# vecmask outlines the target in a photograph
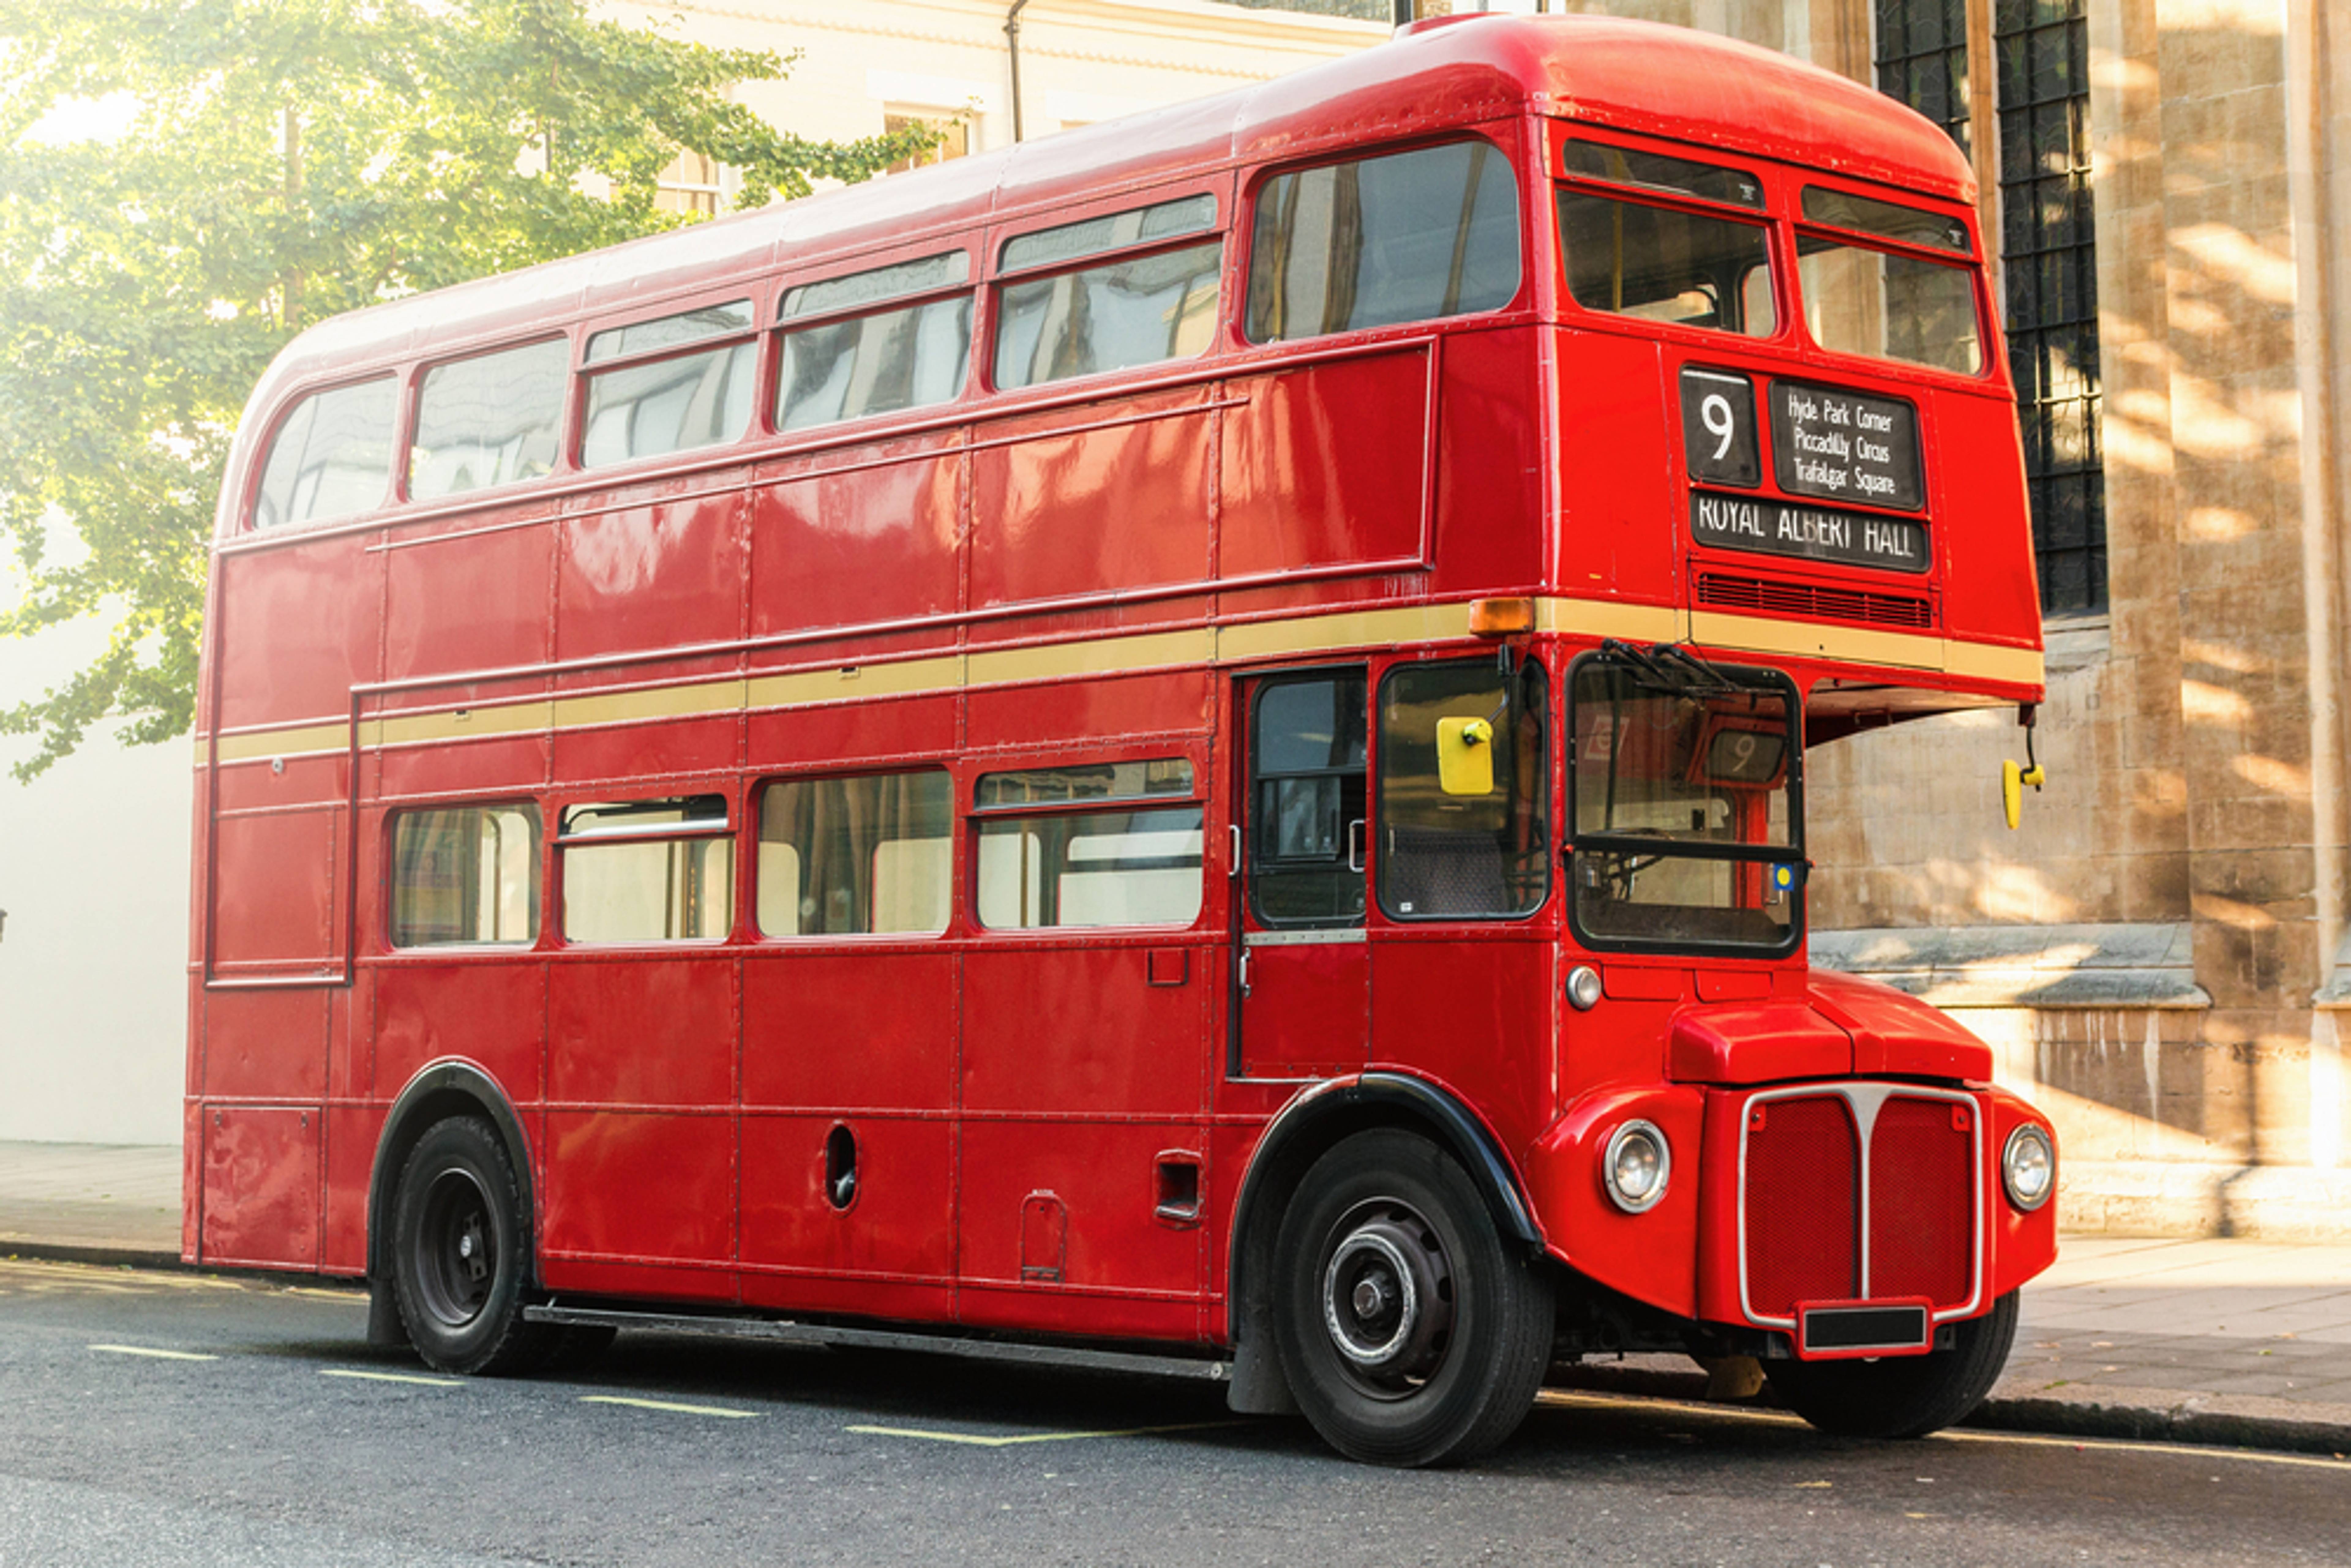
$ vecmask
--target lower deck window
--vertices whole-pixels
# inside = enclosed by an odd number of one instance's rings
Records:
[[[401,812],[393,821],[389,936],[394,948],[531,943],[538,937],[539,817],[535,808],[526,805],[456,808]]]
[[[1203,814],[1197,805],[1174,809],[1050,814],[984,820],[980,825],[977,853],[978,915],[981,925],[994,928],[1188,925],[1197,917],[1203,900]]]
[[[952,785],[946,771],[789,781],[771,785],[761,798],[758,911],[760,930],[769,936],[895,933],[939,935],[947,925],[951,886]]]
[[[576,806],[565,811],[559,842],[561,857],[563,936],[577,942],[643,942],[722,939],[731,930],[733,908],[732,847],[725,797],[711,796]]]

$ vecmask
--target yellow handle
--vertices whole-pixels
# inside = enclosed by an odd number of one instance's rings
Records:
[[[2045,769],[2038,764],[2025,768],[2011,758],[2002,763],[2002,791],[2004,814],[2008,827],[2013,831],[2021,826],[2023,786],[2029,785],[2037,791],[2045,784]]]

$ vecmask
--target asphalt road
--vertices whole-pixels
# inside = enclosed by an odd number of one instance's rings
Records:
[[[590,1375],[518,1381],[445,1379],[364,1346],[364,1299],[350,1290],[26,1262],[0,1262],[0,1565],[447,1565],[493,1563],[1343,1563],[1517,1562],[1701,1564],[2351,1563],[2351,1464],[2304,1457],[1966,1433],[1901,1445],[1834,1442],[1779,1416],[1549,1394],[1513,1441],[1479,1467],[1438,1474],[1380,1472],[1338,1460],[1298,1421],[1235,1420],[1212,1385],[1146,1378],[1005,1370],[927,1355],[806,1350],[627,1333]]]

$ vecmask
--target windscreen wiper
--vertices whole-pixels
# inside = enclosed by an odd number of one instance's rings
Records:
[[[1736,694],[1745,689],[1690,648],[1679,643],[1659,643],[1646,649],[1614,639],[1606,639],[1601,643],[1602,655],[1620,661],[1630,667],[1646,686],[1674,694],[1704,697]]]

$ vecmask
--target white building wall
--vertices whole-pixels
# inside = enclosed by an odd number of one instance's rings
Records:
[[[95,731],[78,752],[26,786],[5,774],[34,748],[30,740],[0,740],[0,1140],[178,1144],[185,1061],[192,754],[186,743],[127,747]],[[811,139],[852,139],[881,133],[887,112],[970,116],[972,152],[1011,141],[1006,4],[994,0],[740,0],[679,6],[612,3],[607,14],[652,21],[708,45],[800,53],[785,82],[745,87],[743,100],[777,124]],[[1026,137],[1241,86],[1383,41],[1386,27],[1343,19],[1241,9],[1204,0],[1031,0],[1022,16],[1023,121]],[[30,642],[0,640],[0,706],[37,695],[97,653],[103,637],[78,626]],[[0,570],[0,602],[12,602],[18,587]]]

